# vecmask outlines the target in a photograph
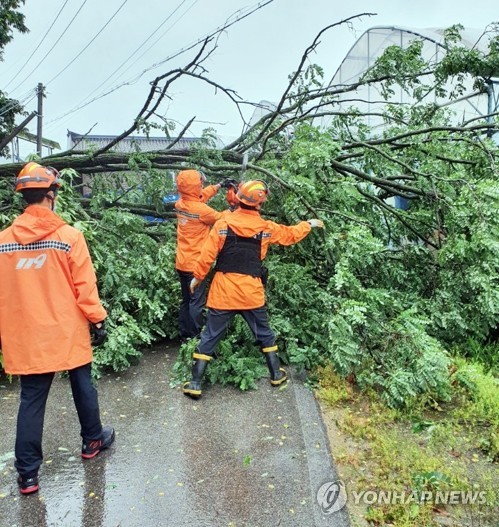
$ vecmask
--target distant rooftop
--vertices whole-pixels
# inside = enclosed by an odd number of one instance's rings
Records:
[[[146,136],[128,136],[115,145],[111,150],[124,153],[136,151],[149,152],[149,151],[168,150],[172,144],[174,149],[187,149],[200,142],[201,138],[182,137],[177,143],[177,138],[158,137]],[[117,137],[114,135],[101,135],[81,134],[68,130],[68,149],[81,152],[97,148],[103,148]]]

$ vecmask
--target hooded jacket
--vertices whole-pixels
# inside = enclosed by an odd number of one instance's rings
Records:
[[[306,237],[312,231],[309,222],[303,221],[294,226],[287,226],[270,221],[261,217],[258,211],[239,208],[229,214],[224,214],[223,218],[215,223],[207,239],[195,264],[193,273],[196,278],[200,280],[204,279],[223,247],[227,234],[227,225],[238,235],[249,238],[262,233],[260,253],[261,261],[265,258],[270,244],[285,245],[291,245],[297,243]],[[261,278],[243,274],[217,271],[214,275],[209,291],[206,305],[210,308],[224,310],[242,310],[255,309],[265,305],[265,293]]]
[[[216,185],[210,185],[202,189],[202,175],[197,170],[186,170],[179,172],[177,178],[177,188],[181,198],[174,204],[177,218],[177,236],[176,269],[185,272],[192,272],[196,260],[200,253],[202,245],[208,236],[211,226],[221,217],[221,213],[206,205],[207,201],[217,194],[219,187]]]
[[[0,233],[0,336],[5,372],[12,374],[37,374],[72,369],[92,362],[92,352],[88,322],[96,323],[105,319],[107,314],[100,302],[96,284],[96,277],[83,233],[68,225],[48,208],[38,205],[30,205],[9,227]]]

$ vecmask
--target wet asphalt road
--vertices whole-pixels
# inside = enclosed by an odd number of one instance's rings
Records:
[[[295,375],[284,389],[273,389],[265,379],[259,382],[258,389],[244,392],[229,387],[207,386],[200,401],[193,401],[184,396],[179,389],[169,387],[170,370],[175,360],[176,349],[173,345],[145,353],[139,364],[120,374],[110,374],[97,381],[103,424],[112,424],[116,430],[116,443],[93,460],[83,461],[80,456],[79,426],[74,408],[68,379],[56,377],[48,399],[43,442],[44,462],[40,469],[40,492],[30,496],[20,496],[16,485],[13,450],[19,391],[18,382],[0,381],[0,527],[185,527],[345,527],[349,525],[346,509],[326,515],[317,502],[317,490],[324,484],[338,479],[331,461],[326,433],[315,401],[311,393]]]

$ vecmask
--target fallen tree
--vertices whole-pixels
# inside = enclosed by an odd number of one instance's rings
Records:
[[[401,406],[418,397],[446,398],[450,390],[448,350],[465,345],[470,338],[479,344],[487,342],[497,325],[499,310],[499,287],[497,146],[489,137],[496,129],[496,114],[459,122],[446,105],[425,102],[431,91],[453,98],[463,75],[480,89],[485,64],[491,72],[499,62],[497,36],[492,37],[489,53],[479,54],[460,45],[456,28],[450,28],[446,57],[438,65],[424,61],[417,41],[406,49],[390,48],[358,81],[336,87],[323,82],[321,67],[309,64],[310,55],[319,43],[322,31],[305,52],[275,108],[223,149],[216,149],[208,134],[203,143],[185,151],[175,148],[179,139],[172,139],[171,148],[160,152],[123,154],[111,150],[121,139],[134,130],[151,130],[151,121],[174,82],[185,75],[219,89],[237,105],[255,105],[208,78],[202,64],[217,44],[207,40],[187,65],[156,77],[145,103],[130,128],[104,149],[87,153],[67,152],[40,160],[63,171],[68,181],[80,174],[90,175],[91,200],[81,198],[71,184],[60,196],[61,213],[85,231],[94,255],[101,288],[110,313],[111,339],[96,357],[97,364],[125,368],[142,347],[160,338],[176,336],[176,311],[180,295],[174,269],[175,231],[170,221],[145,229],[143,216],[152,211],[170,219],[161,198],[173,189],[171,180],[164,175],[189,167],[202,169],[214,183],[222,177],[263,178],[269,182],[272,193],[264,211],[287,225],[314,215],[325,220],[326,232],[284,252],[274,251],[270,256],[269,307],[281,348],[290,362],[308,369],[330,361],[341,374],[362,387],[376,387],[391,406]],[[236,321],[219,353],[223,359],[210,370],[211,379],[250,387],[259,373],[260,356],[256,355],[243,325]],[[19,207],[8,185],[21,166],[0,165],[0,193],[4,223]],[[376,110],[365,114],[355,108],[357,90],[368,85],[386,97]],[[404,105],[390,101],[390,90],[395,84],[411,95],[413,103]],[[383,125],[373,129],[365,123],[368,116],[380,119]],[[393,199],[405,199],[405,208],[396,207]],[[325,31],[357,18],[353,17],[327,27]],[[184,348],[187,365],[192,348]],[[184,363],[178,363],[179,378],[184,372]],[[321,118],[328,116],[329,124],[321,127]],[[345,93],[353,104],[345,109]],[[221,196],[213,206],[224,208]]]

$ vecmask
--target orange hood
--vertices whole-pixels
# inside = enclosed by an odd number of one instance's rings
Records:
[[[18,243],[24,245],[38,241],[46,237],[55,231],[61,226],[67,223],[48,208],[37,205],[31,205],[26,208],[24,213],[16,218],[12,225],[12,235]]]
[[[177,188],[183,199],[199,201],[202,195],[202,191],[203,177],[201,173],[195,170],[185,170],[178,173],[176,180]]]

